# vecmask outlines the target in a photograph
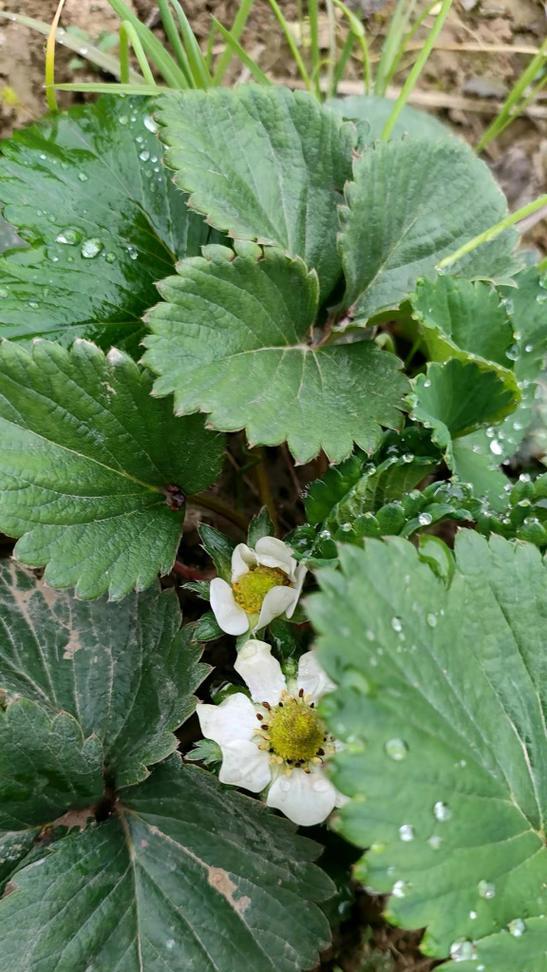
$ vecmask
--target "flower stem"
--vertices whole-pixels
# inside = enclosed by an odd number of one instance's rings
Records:
[[[268,477],[266,469],[266,456],[264,448],[258,447],[255,451],[259,461],[255,468],[255,473],[261,500],[268,512],[272,522],[274,530],[274,534],[277,534],[278,529],[277,510],[274,502]]]
[[[237,526],[246,533],[248,525],[247,519],[240,513],[218,497],[207,493],[197,493],[188,497],[188,502],[212,511],[220,515]]]
[[[451,254],[443,258],[436,267],[437,270],[441,270],[453,264],[470,252],[471,252],[479,246],[494,239],[506,229],[524,219],[543,207],[547,205],[547,194],[544,194],[513,213],[509,214],[499,222],[468,241]]]

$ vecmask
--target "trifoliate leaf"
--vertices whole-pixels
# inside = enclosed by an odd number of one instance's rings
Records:
[[[94,735],[84,740],[81,727],[73,716],[64,711],[52,716],[43,706],[27,699],[19,699],[0,712],[0,831],[20,830],[53,821],[69,808],[82,808],[97,801],[103,793],[103,752],[100,740]]]
[[[198,254],[212,233],[199,217],[187,211],[184,198],[173,186],[161,160],[163,152],[146,99],[123,99],[105,96],[92,105],[79,106],[44,119],[15,133],[11,139],[2,142],[0,166],[0,200],[7,218],[29,245],[0,259],[0,336],[21,340],[44,334],[68,344],[77,336],[89,337],[106,349],[113,344],[136,349],[142,332],[141,315],[157,298],[154,283],[171,271],[177,257]]]
[[[226,431],[245,429],[251,444],[277,445],[285,441],[299,464],[310,461],[322,448],[334,463],[350,454],[354,441],[367,452],[377,445],[382,427],[398,427],[407,380],[399,371],[399,359],[368,341],[337,345],[313,344],[313,328],[318,306],[317,276],[299,258],[292,259],[275,249],[262,250],[253,244],[240,244],[238,256],[225,248],[209,248],[206,257],[183,260],[178,266],[178,276],[167,278],[158,286],[165,301],[146,315],[152,334],[143,341],[148,349],[143,361],[160,375],[153,388],[156,395],[174,394],[177,415],[200,411],[209,413],[208,425]]]
[[[296,835],[292,826],[256,801],[221,786],[210,772],[181,764],[176,756],[155,770],[149,782],[125,793],[114,817],[97,828],[59,840],[39,867],[27,867],[16,874],[11,894],[0,902],[1,972],[53,972],[62,968],[80,972],[92,965],[96,970],[132,972],[241,972],[242,967],[262,972],[296,972],[313,967],[329,938],[328,922],[316,904],[334,892],[331,882],[312,862],[320,848],[309,840]]]
[[[411,138],[378,143],[368,147],[354,164],[353,182],[346,187],[346,207],[341,210],[343,226],[340,245],[347,286],[346,304],[352,304],[351,313],[354,318],[366,320],[381,310],[395,308],[413,292],[418,278],[430,274],[441,259],[507,215],[506,201],[485,164],[477,158],[469,147],[460,140]],[[507,231],[496,239],[481,246],[449,269],[469,278],[496,278],[510,276],[519,266],[512,253],[517,239],[515,231]]]
[[[353,126],[346,124],[307,93],[290,91],[278,86],[267,88],[250,85],[231,90],[218,88],[208,92],[192,91],[164,99],[158,116],[162,127],[161,136],[168,147],[167,162],[175,171],[175,184],[190,194],[190,206],[207,216],[208,222],[232,236],[280,246],[293,256],[299,256],[318,273],[323,298],[329,295],[341,272],[340,259],[336,247],[337,205],[341,202],[344,184],[351,176],[351,158],[355,134]]]
[[[433,361],[444,361],[451,357],[459,357],[462,361],[477,356],[485,360],[498,363],[506,369],[511,367],[511,361],[506,353],[514,342],[513,331],[507,312],[494,288],[484,282],[468,280],[441,275],[434,279],[418,280],[415,293],[411,299],[412,308],[428,358]]]
[[[145,589],[158,574],[170,571],[181,535],[185,496],[212,484],[221,469],[223,439],[205,431],[201,417],[176,420],[168,403],[151,399],[151,379],[129,357],[113,348],[106,359],[96,345],[78,340],[70,351],[46,341],[35,343],[29,351],[11,342],[0,343],[0,529],[9,536],[20,537],[14,556],[30,566],[46,565],[45,578],[52,587],[74,587],[81,598],[95,598],[107,591],[112,599],[120,599],[133,588]]]
[[[503,378],[481,360],[470,360],[466,363],[458,358],[451,358],[442,364],[434,363],[429,365],[426,374],[418,375],[414,384],[412,417],[432,430],[432,439],[444,452],[449,466],[453,466],[452,440],[488,423],[497,421],[512,411],[519,399],[518,386],[511,373],[503,368]]]
[[[178,745],[173,732],[194,712],[195,700],[193,693],[209,670],[199,662],[200,650],[190,645],[186,630],[179,634],[181,616],[175,591],[160,593],[157,589],[126,597],[121,604],[110,604],[104,599],[87,603],[54,591],[11,561],[0,561],[0,686],[10,699],[22,697],[49,710],[52,719],[58,712],[80,724],[82,736],[98,738],[104,750],[104,768],[107,778],[118,786],[140,782],[147,774],[147,767],[171,754]],[[67,797],[64,810],[72,803]]]
[[[361,144],[372,142],[381,137],[384,127],[390,116],[394,106],[394,100],[374,95],[356,95],[345,97],[329,99],[326,103],[328,107],[346,119],[365,123],[364,129],[360,126]],[[439,121],[437,117],[424,111],[405,105],[400,113],[392,133],[392,138],[408,135],[412,137],[453,138],[454,136],[450,128]]]
[[[547,569],[535,547],[494,538],[489,543],[472,531],[463,531],[456,543],[457,569],[449,589],[421,560],[413,545],[401,540],[367,541],[365,550],[343,545],[340,549],[342,572],[326,571],[319,575],[322,592],[307,602],[312,620],[321,634],[320,659],[338,687],[324,707],[331,730],[345,745],[335,759],[335,783],[353,799],[341,811],[339,828],[345,837],[370,851],[356,873],[374,892],[391,893],[387,914],[403,928],[427,928],[422,950],[438,958],[451,956],[450,970],[487,968],[500,972],[544,972],[547,935],[547,852],[544,827],[547,810],[547,754],[544,635],[547,612],[545,601]]]

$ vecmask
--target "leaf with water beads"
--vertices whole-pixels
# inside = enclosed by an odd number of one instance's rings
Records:
[[[340,547],[341,574],[326,570],[318,574],[322,591],[308,600],[309,615],[321,636],[319,648],[322,663],[339,688],[323,704],[330,729],[343,741],[357,736],[367,743],[362,753],[342,749],[335,759],[334,783],[352,799],[340,812],[337,827],[347,839],[370,849],[356,873],[378,893],[391,893],[388,915],[405,928],[428,927],[422,948],[433,956],[453,960],[445,967],[475,970],[482,964],[499,972],[544,971],[547,897],[545,882],[547,855],[542,828],[547,810],[544,649],[546,567],[535,547],[494,538],[489,543],[472,531],[464,531],[456,542],[456,570],[449,588],[423,563],[412,545],[402,540],[367,541],[364,549]],[[343,631],[336,619],[344,614]]]

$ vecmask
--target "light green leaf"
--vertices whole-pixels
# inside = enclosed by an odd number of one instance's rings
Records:
[[[308,600],[309,615],[321,634],[320,658],[338,687],[324,705],[332,732],[347,746],[336,756],[335,783],[353,799],[342,809],[338,827],[346,838],[370,850],[356,872],[377,893],[391,893],[387,915],[403,928],[428,928],[421,948],[428,954],[456,960],[445,968],[477,970],[481,963],[496,972],[544,972],[547,935],[547,908],[545,825],[547,810],[547,704],[544,650],[546,567],[535,546],[493,538],[489,543],[472,531],[462,531],[456,542],[457,570],[449,588],[423,563],[412,544],[401,540],[367,541],[365,549],[340,547],[341,573],[328,570],[319,575],[322,592]],[[467,965],[455,964],[466,957],[476,959]]]
[[[0,831],[23,830],[38,824],[45,824],[54,820],[70,807],[78,809],[98,801],[103,791],[103,751],[99,740],[95,735],[84,739],[81,727],[73,716],[64,711],[52,716],[44,707],[27,699],[17,699],[0,712]]]
[[[222,787],[210,772],[180,764],[175,757],[158,768],[148,782],[125,794],[114,818],[96,829],[58,841],[40,867],[28,867],[16,874],[13,893],[0,902],[1,972],[62,972],[83,972],[92,965],[99,972],[167,972],[241,972],[242,967],[262,972],[295,972],[313,967],[329,938],[328,922],[316,904],[335,891],[329,879],[312,863],[319,849],[313,842],[297,836],[288,822],[271,814],[262,804]]]
[[[411,297],[412,310],[429,359],[442,362],[453,356],[465,361],[477,356],[487,361],[495,362],[507,369],[511,367],[511,362],[506,353],[514,341],[511,323],[495,289],[484,282],[472,282],[464,279],[441,275],[434,279],[418,280],[415,294]]]
[[[298,463],[308,462],[323,448],[331,461],[338,462],[350,454],[354,441],[367,452],[377,445],[382,427],[398,427],[407,382],[398,359],[369,341],[340,345],[314,345],[312,332],[318,307],[317,277],[299,258],[291,259],[276,249],[261,249],[253,244],[239,244],[237,257],[228,248],[208,248],[204,257],[185,260],[178,265],[178,276],[163,281],[158,287],[166,302],[153,309],[145,318],[153,333],[143,341],[148,349],[143,361],[160,375],[153,388],[156,395],[174,394],[177,415],[200,411],[209,413],[208,425],[226,431],[246,430],[250,444],[278,445],[285,440]]]
[[[351,317],[366,320],[382,310],[398,307],[414,290],[418,278],[430,274],[443,257],[453,252],[463,243],[500,220],[507,214],[506,201],[485,164],[477,158],[469,147],[458,140],[414,138],[383,142],[367,148],[354,164],[353,182],[346,187],[346,207],[341,210],[343,229],[339,240],[347,286],[346,304],[351,304]],[[512,253],[517,240],[516,231],[507,231],[495,240],[482,246],[452,267],[453,272],[471,278],[496,278],[510,276],[519,266]]]
[[[21,697],[48,710],[52,718],[62,711],[64,718],[78,721],[83,737],[99,739],[104,750],[104,772],[110,783],[119,786],[133,784],[147,777],[147,767],[171,754],[178,745],[173,733],[192,713],[196,704],[193,693],[207,673],[208,667],[199,663],[200,650],[190,645],[187,628],[180,634],[181,615],[175,591],[160,593],[155,589],[140,595],[130,595],[120,604],[109,604],[105,599],[87,603],[55,591],[12,562],[2,561],[0,565],[0,687],[11,698]],[[64,809],[72,802],[67,797]]]
[[[381,137],[385,125],[392,112],[395,102],[390,99],[374,95],[356,95],[326,100],[326,105],[344,118],[365,123],[365,128],[360,127],[362,144],[372,142]],[[393,129],[392,138],[408,135],[412,137],[449,138],[455,137],[450,128],[439,121],[438,117],[405,104]]]
[[[45,578],[52,587],[74,587],[81,598],[95,598],[107,591],[112,599],[119,599],[135,587],[142,590],[151,584],[158,573],[167,573],[172,566],[181,534],[183,514],[173,501],[167,487],[176,486],[187,496],[213,483],[221,468],[223,439],[205,431],[200,416],[176,420],[169,404],[151,399],[151,378],[126,355],[113,348],[107,358],[94,344],[78,340],[70,352],[50,342],[36,342],[29,351],[11,342],[0,343],[0,529],[9,536],[21,537],[15,549],[16,558],[31,566],[46,566]]]
[[[0,834],[0,895],[4,890],[5,886],[10,877],[31,850],[35,840],[39,833],[40,828],[30,828],[20,831],[8,831]]]
[[[175,189],[161,162],[163,151],[147,99],[102,98],[92,105],[78,106],[18,131],[1,145],[0,174],[0,199],[6,217],[30,246],[0,258],[0,336],[21,340],[43,334],[67,344],[80,335],[93,339],[105,349],[114,344],[136,350],[142,332],[141,315],[157,298],[154,282],[172,271],[176,258],[198,254],[210,236],[210,230],[197,215],[188,213],[183,195]]]
[[[428,365],[426,374],[419,374],[414,383],[412,417],[432,430],[432,440],[444,451],[448,464],[453,468],[452,440],[467,434],[483,424],[496,422],[513,410],[519,399],[519,390],[511,372],[504,371],[503,379],[485,363],[478,359],[465,362],[457,358],[451,358],[442,364],[436,363]]]
[[[167,162],[175,171],[175,183],[190,195],[189,205],[207,216],[208,222],[232,236],[280,246],[293,256],[299,256],[318,273],[323,298],[328,297],[341,272],[340,260],[336,247],[337,205],[341,202],[344,184],[351,176],[351,158],[355,134],[354,128],[323,107],[310,95],[276,86],[271,88],[249,85],[232,90],[192,91],[164,99],[158,117],[162,127],[161,136],[168,147]]]

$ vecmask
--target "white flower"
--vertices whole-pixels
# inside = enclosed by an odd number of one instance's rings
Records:
[[[294,612],[303,584],[307,568],[298,564],[287,544],[273,537],[263,537],[257,541],[254,550],[245,544],[240,544],[233,550],[231,569],[231,584],[219,577],[212,580],[210,586],[210,603],[220,628],[230,635],[241,635],[250,629],[254,631],[265,627],[275,618],[283,614],[290,618]]]
[[[232,694],[219,705],[198,704],[197,711],[203,735],[215,741],[222,750],[221,782],[239,786],[256,793],[268,788],[266,802],[271,807],[277,808],[298,825],[311,826],[324,821],[335,807],[346,799],[339,794],[325,772],[325,761],[336,749],[336,742],[327,732],[315,704],[334,685],[321,668],[313,651],[306,652],[300,660],[296,679],[287,684],[279,663],[271,654],[271,647],[262,641],[248,640],[239,654],[234,667],[248,685],[253,702],[243,693]]]

